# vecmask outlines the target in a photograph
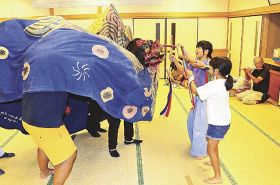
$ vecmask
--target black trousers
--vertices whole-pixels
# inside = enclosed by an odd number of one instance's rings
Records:
[[[109,124],[108,139],[108,145],[109,149],[116,149],[117,145],[118,136],[118,132],[120,123],[120,120],[112,117],[112,116],[108,115],[111,116],[107,118]],[[133,140],[134,132],[133,123],[130,123],[126,121],[124,121],[124,137],[126,141],[131,141]]]
[[[86,129],[90,132],[97,132],[100,128],[100,122],[104,120],[104,113],[105,113],[101,108],[96,101],[90,100],[89,99],[88,111],[89,115],[88,116],[88,121],[86,127]]]
[[[131,122],[124,121],[124,137],[126,141],[131,141],[133,140],[134,132],[133,123],[129,123]]]
[[[118,136],[118,132],[120,124],[120,119],[116,118],[113,117],[101,109],[101,108],[96,101],[90,100],[89,103],[89,111],[90,115],[89,116],[87,125],[87,129],[89,132],[94,131],[98,131],[100,127],[100,122],[104,120],[106,118],[109,124],[108,137],[108,145],[109,149],[116,149],[117,145]],[[124,137],[126,141],[130,141],[133,139],[134,133],[133,124],[126,121],[124,123]]]

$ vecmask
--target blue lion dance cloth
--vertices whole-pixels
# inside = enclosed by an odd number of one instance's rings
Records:
[[[31,92],[68,92],[77,95],[90,98],[96,101],[102,108],[105,111],[114,117],[131,122],[142,120],[150,121],[153,116],[157,86],[156,74],[150,72],[148,68],[143,67],[134,55],[107,38],[93,34],[88,33],[66,22],[63,18],[57,17],[50,17],[39,20],[21,20],[17,19],[1,22],[0,27],[0,126],[9,129],[15,128],[23,131],[21,123],[21,99],[24,93]],[[71,133],[84,129],[87,121],[87,102],[78,100],[70,96],[69,105],[71,109],[70,113],[65,119],[65,124],[69,131]]]

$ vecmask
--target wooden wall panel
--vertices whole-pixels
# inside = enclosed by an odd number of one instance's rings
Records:
[[[262,25],[261,38],[259,52],[261,57],[265,58],[267,54],[266,55],[267,47],[268,38],[269,24],[269,15],[264,15],[262,21]]]
[[[266,6],[258,8],[249,9],[240,11],[230,11],[228,15],[228,17],[240,17],[245,16],[262,15],[275,13],[279,13],[280,11],[280,4],[277,5],[267,6]]]
[[[222,57],[226,57],[227,55],[227,49],[213,49],[212,57],[217,57],[215,56]]]
[[[270,17],[270,18],[267,42],[266,55],[266,57],[270,57],[269,58],[273,56],[273,50],[277,48],[280,48],[280,14],[272,14],[268,16]]]

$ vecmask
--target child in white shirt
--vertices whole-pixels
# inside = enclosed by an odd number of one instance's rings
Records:
[[[214,57],[210,62],[209,73],[213,76],[215,80],[211,81],[204,85],[197,88],[194,81],[194,77],[191,71],[187,69],[188,83],[193,93],[199,96],[202,101],[206,101],[207,119],[208,124],[207,135],[206,137],[208,142],[207,147],[207,152],[210,158],[211,164],[213,167],[214,173],[214,177],[203,180],[209,184],[219,184],[223,182],[220,171],[219,160],[218,145],[220,140],[223,139],[230,126],[231,119],[231,115],[229,103],[229,91],[233,85],[233,79],[230,73],[232,66],[231,62],[228,58]]]

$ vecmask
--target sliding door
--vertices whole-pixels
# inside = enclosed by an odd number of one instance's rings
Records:
[[[242,30],[242,18],[231,18],[230,20],[229,18],[229,23],[228,42],[228,51],[229,49],[228,56],[232,62],[232,69],[231,73],[233,77],[238,77],[240,73],[241,53],[241,48]]]
[[[187,54],[193,58],[195,57],[195,51],[197,40],[197,19],[195,18],[190,18],[188,19],[167,19],[167,44],[176,44],[174,45],[180,44],[184,46],[187,52]],[[168,56],[167,59],[167,70],[169,70],[170,62]],[[169,47],[167,54],[167,56],[171,53],[170,49]],[[181,50],[179,53],[181,54]],[[174,52],[177,53],[177,51]]]
[[[228,22],[228,18],[198,18],[198,41],[202,40],[206,40],[211,42],[213,46],[213,51],[212,55],[213,57],[218,56],[227,56],[227,32]]]
[[[259,56],[260,38],[261,30],[262,16],[254,16],[250,17],[246,17],[244,18],[243,31],[242,53],[241,58],[241,66],[244,67],[251,66],[249,67],[254,67],[253,63],[253,59],[255,56]],[[244,75],[243,72],[241,73],[242,77]]]

